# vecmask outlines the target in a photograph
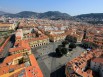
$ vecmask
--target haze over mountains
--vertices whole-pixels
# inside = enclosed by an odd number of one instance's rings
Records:
[[[27,18],[31,17],[38,18],[44,18],[57,20],[60,19],[67,20],[67,19],[71,20],[75,20],[84,21],[90,23],[96,24],[97,23],[102,23],[103,24],[102,20],[103,22],[103,13],[97,13],[83,14],[75,16],[70,16],[70,15],[66,13],[62,13],[58,11],[50,11],[42,13],[40,13],[29,11],[24,11],[14,14],[8,13],[1,11],[0,12],[0,16],[4,15],[4,16],[8,17],[12,17],[12,18],[16,17],[23,18]]]
[[[7,14],[6,12],[0,11],[0,15]]]
[[[7,17],[13,17],[14,19],[14,17],[27,18],[32,17],[39,18],[43,18],[56,19],[70,19],[71,17],[71,16],[65,13],[62,13],[58,11],[50,11],[42,13],[40,13],[29,11],[24,11],[14,14],[7,13],[3,12],[5,13],[1,12],[0,15],[3,15]]]

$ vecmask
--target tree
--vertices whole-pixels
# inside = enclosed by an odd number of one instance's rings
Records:
[[[65,44],[66,46],[69,42],[66,40],[62,42],[63,47],[65,47]]]
[[[69,51],[72,51],[72,48],[69,48]]]
[[[62,48],[61,50],[62,54],[67,54],[67,49],[66,48]]]
[[[61,49],[60,48],[56,48],[56,53],[58,56],[62,56],[64,54],[61,53]]]
[[[74,43],[70,43],[69,48],[73,48],[71,49],[76,48],[76,44]]]
[[[98,48],[98,45],[94,43],[90,42],[83,42],[83,47],[86,48],[92,48],[90,49]]]
[[[60,50],[63,46],[64,45],[59,45],[58,47]]]
[[[67,35],[66,39],[68,42],[75,43],[77,42],[77,38],[73,36],[69,35]]]
[[[57,54],[61,53],[57,51],[60,51],[59,48],[55,48],[57,49],[55,50]]]

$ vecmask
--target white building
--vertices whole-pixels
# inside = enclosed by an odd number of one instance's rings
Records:
[[[18,41],[23,39],[23,33],[22,29],[17,29],[16,33],[15,34],[16,40]]]

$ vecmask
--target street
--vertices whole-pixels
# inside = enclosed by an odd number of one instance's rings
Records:
[[[15,41],[14,40],[14,35],[12,35],[9,41],[6,46],[5,46],[3,51],[2,52],[2,56],[1,57],[3,58],[0,58],[0,62],[2,62],[6,56],[7,57],[9,54],[9,50],[13,45]]]

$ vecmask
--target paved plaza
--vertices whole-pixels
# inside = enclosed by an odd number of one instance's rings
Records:
[[[55,50],[59,44],[60,46],[61,44],[61,42],[54,42],[56,43],[51,43],[40,47],[34,48],[33,47],[32,51],[35,56],[42,71],[44,75],[44,77],[65,77],[65,64],[69,61],[78,56],[83,52],[86,51],[80,47],[77,46],[74,50],[73,48],[73,52],[72,50],[68,55],[64,55],[63,57],[56,57],[55,54]]]

